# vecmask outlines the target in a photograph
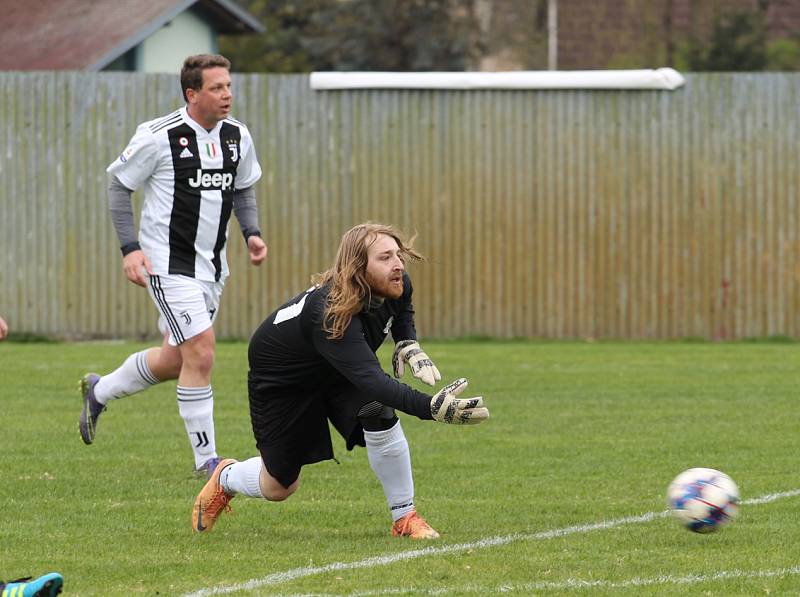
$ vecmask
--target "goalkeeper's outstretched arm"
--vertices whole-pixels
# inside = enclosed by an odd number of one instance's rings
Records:
[[[316,329],[312,335],[312,341],[319,354],[344,376],[350,383],[375,401],[390,407],[423,419],[431,419],[450,424],[477,424],[489,418],[488,408],[483,407],[483,397],[463,398],[456,397],[467,387],[467,380],[462,378],[450,383],[432,396],[417,390],[388,376],[383,370],[377,357],[364,340],[360,327],[351,325],[345,332],[343,340],[332,341],[322,329]]]

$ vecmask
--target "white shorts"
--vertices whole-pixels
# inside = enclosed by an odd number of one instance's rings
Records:
[[[173,346],[179,345],[211,327],[216,318],[224,283],[199,280],[183,275],[151,275],[149,280],[148,291],[160,313],[158,324],[160,332],[168,338],[168,343]]]

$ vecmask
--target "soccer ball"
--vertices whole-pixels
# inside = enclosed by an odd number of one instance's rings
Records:
[[[691,468],[678,475],[669,486],[667,493],[668,504],[674,516],[689,530],[700,533],[706,533],[714,531],[734,518],[738,512],[739,492],[738,488],[732,479],[724,473],[710,468]]]

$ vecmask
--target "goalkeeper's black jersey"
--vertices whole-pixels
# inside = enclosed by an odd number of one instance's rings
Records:
[[[394,342],[416,338],[411,297],[413,291],[410,279],[404,272],[404,294],[398,299],[386,299],[380,305],[367,308],[353,317],[342,338],[333,341],[322,328],[329,287],[313,287],[293,298],[267,317],[254,334],[249,345],[249,385],[252,393],[286,396],[331,393],[348,383],[366,394],[373,400],[423,419],[431,419],[429,396],[393,379],[383,370],[375,353],[391,330]]]

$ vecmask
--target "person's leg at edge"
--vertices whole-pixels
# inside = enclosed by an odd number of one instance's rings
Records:
[[[25,577],[14,580],[6,581],[0,580],[0,595],[3,597],[54,597],[62,592],[64,582],[63,577],[60,573],[52,572],[35,578],[31,577]]]

